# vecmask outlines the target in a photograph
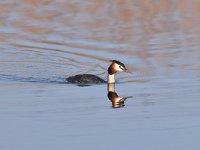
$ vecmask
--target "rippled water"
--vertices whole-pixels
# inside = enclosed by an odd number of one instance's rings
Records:
[[[161,1],[149,0],[145,1],[97,0],[92,1],[70,0],[66,1],[60,0],[55,1],[49,0],[9,0],[0,2],[0,121],[0,147],[5,150],[18,149],[22,150],[81,149],[160,149],[164,150],[174,149],[197,150],[200,146],[199,141],[200,123],[199,119],[200,111],[199,93],[200,85],[200,1],[196,0],[170,1],[165,0]],[[114,85],[118,96],[129,97],[119,109],[112,108],[113,103],[109,100],[106,84],[82,87],[64,82],[66,77],[80,73],[91,73],[106,79],[107,67],[112,59],[120,60],[127,66],[129,73],[117,73],[118,84]]]

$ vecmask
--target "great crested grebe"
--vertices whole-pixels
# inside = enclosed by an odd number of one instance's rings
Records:
[[[66,80],[69,82],[67,83],[74,83],[83,84],[100,83],[106,83],[106,81],[95,75],[89,74],[79,74],[77,75],[68,77]],[[125,71],[127,70],[124,64],[116,60],[111,60],[112,63],[111,64],[108,68],[107,83],[115,83],[115,80],[114,75],[116,72],[120,72]]]

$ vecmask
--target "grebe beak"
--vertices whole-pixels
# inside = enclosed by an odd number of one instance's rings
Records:
[[[126,72],[127,72],[127,67],[126,69],[125,65],[123,71]]]

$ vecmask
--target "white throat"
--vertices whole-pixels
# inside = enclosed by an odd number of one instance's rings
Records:
[[[115,81],[114,74],[110,75],[108,72],[107,81],[109,83],[115,83]]]

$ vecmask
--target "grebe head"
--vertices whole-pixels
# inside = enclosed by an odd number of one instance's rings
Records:
[[[120,72],[124,71],[125,72],[127,70],[124,64],[116,60],[111,60],[112,63],[108,69],[108,73],[111,75],[117,73],[115,72]]]

